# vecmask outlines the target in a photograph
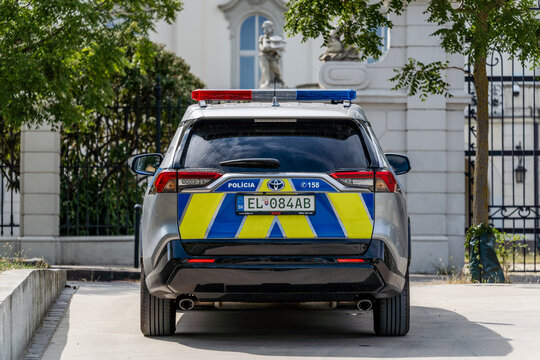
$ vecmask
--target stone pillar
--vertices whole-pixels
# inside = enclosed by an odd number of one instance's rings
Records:
[[[42,126],[38,128],[23,128],[21,135],[21,172],[20,176],[21,182],[20,235],[20,248],[26,257],[43,257],[50,263],[54,264],[60,261],[59,230],[60,198],[60,135],[58,131],[53,131],[50,126]]]
[[[458,268],[462,267],[464,262],[465,199],[464,159],[464,109],[471,99],[464,89],[464,73],[458,70],[448,70],[446,74],[453,97],[431,96],[424,102],[417,97],[407,97],[405,92],[390,90],[395,85],[388,80],[395,75],[394,69],[402,67],[409,57],[425,62],[450,60],[452,66],[462,67],[464,59],[458,56],[449,56],[442,49],[438,38],[430,36],[436,29],[436,25],[428,23],[424,14],[427,4],[427,0],[417,0],[409,5],[406,12],[399,16],[393,16],[394,27],[390,35],[390,48],[380,61],[370,64],[330,62],[322,65],[319,76],[321,86],[325,88],[351,87],[357,89],[357,103],[362,106],[385,151],[403,153],[409,156],[413,167],[411,173],[399,177],[407,193],[409,215],[411,219],[412,247],[411,271],[430,273],[453,264]]]

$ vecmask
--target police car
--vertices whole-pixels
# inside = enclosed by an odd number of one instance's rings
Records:
[[[374,330],[377,335],[402,336],[409,331],[409,287],[410,237],[405,195],[397,176],[411,170],[408,157],[397,154],[384,154],[362,109],[352,103],[356,95],[354,90],[288,90],[194,90],[191,97],[199,103],[188,108],[166,154],[143,154],[130,158],[130,167],[135,173],[152,177],[144,199],[141,224],[141,330],[145,336],[171,335],[175,332],[175,315],[177,310],[188,311],[211,307],[225,308],[243,303],[313,303],[330,308],[351,308],[355,311],[373,311]]]

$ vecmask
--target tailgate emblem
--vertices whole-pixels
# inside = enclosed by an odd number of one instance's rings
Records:
[[[284,181],[279,179],[273,179],[268,181],[267,186],[270,190],[274,191],[278,191],[283,189],[285,185]]]

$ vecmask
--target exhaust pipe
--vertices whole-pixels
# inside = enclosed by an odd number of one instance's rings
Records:
[[[372,309],[372,301],[367,299],[361,299],[363,300],[359,300],[356,305],[357,305],[358,310],[363,311],[368,311]]]
[[[180,310],[184,311],[188,311],[193,309],[195,305],[195,303],[193,299],[191,298],[180,298],[178,301],[178,306]]]

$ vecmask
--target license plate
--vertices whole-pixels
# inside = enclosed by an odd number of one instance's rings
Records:
[[[315,214],[315,195],[237,195],[236,200],[236,212],[240,215],[311,215]]]

